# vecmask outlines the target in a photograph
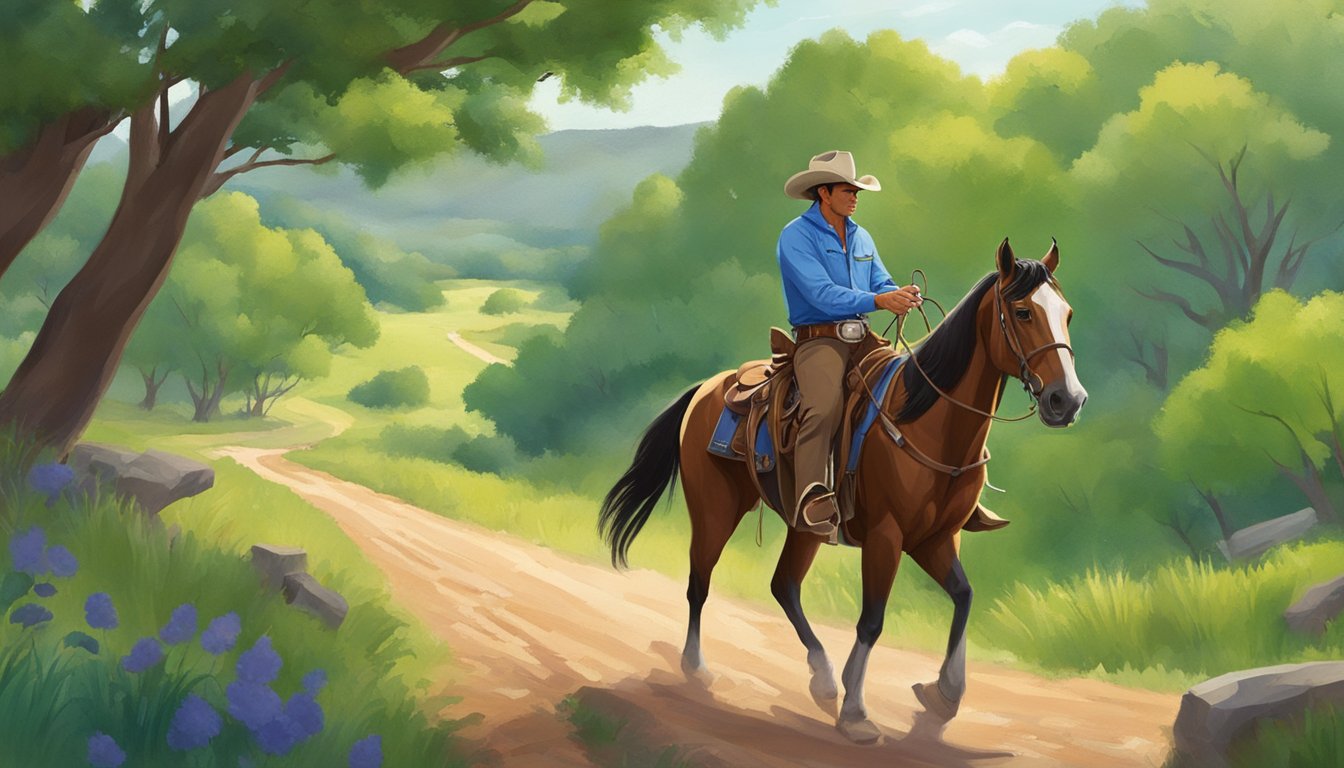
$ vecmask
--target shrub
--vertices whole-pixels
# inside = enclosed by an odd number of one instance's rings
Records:
[[[500,474],[516,466],[518,460],[517,449],[512,440],[506,436],[495,436],[479,435],[464,443],[452,452],[453,458],[464,467],[472,471]]]
[[[423,369],[417,366],[411,366],[395,371],[382,371],[369,381],[357,385],[350,390],[347,396],[353,402],[372,408],[389,408],[423,406],[429,402],[429,380]]]
[[[429,426],[418,427],[399,424],[391,424],[380,432],[380,442],[382,450],[389,455],[429,459],[436,462],[446,464],[458,462],[454,453],[470,439],[463,427],[455,426],[446,429]]]
[[[515,289],[509,288],[502,288],[492,293],[481,306],[481,313],[492,315],[498,315],[518,312],[525,308],[529,303],[522,293]]]

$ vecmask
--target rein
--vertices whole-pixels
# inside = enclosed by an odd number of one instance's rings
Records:
[[[1002,287],[995,283],[995,308],[1005,341],[1018,360],[1020,367],[1017,377],[1032,400],[1028,412],[1016,418],[1004,418],[962,402],[938,387],[920,364],[916,353],[902,334],[906,316],[895,317],[896,337],[927,384],[941,397],[963,409],[999,422],[1015,422],[1025,420],[1035,414],[1043,384],[1038,376],[1030,369],[1029,362],[1037,355],[1045,351],[1058,348],[1067,349],[1072,357],[1073,351],[1066,342],[1055,342],[1041,346],[1024,355],[1016,330],[1016,323],[1009,324],[1003,306]],[[944,464],[933,459],[909,442],[882,408],[865,377],[860,377],[869,399],[875,407],[883,429],[898,447],[908,450],[914,458],[926,466],[956,478],[967,471],[987,464],[992,459],[986,446],[979,461],[960,467]],[[912,283],[916,283],[916,275],[922,277],[927,288],[927,276],[921,268],[912,272]],[[922,306],[918,309],[931,333],[932,327]],[[945,318],[947,313],[936,300],[925,298],[936,306]],[[891,329],[890,323],[882,336]]]

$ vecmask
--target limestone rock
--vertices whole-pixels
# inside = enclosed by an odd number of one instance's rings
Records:
[[[1275,545],[1300,538],[1318,523],[1316,512],[1311,508],[1306,508],[1294,513],[1262,522],[1237,531],[1225,542],[1219,542],[1219,548],[1229,561],[1253,559],[1264,553]]]
[[[287,575],[284,579],[283,591],[286,601],[317,616],[334,630],[340,626],[348,612],[348,604],[340,594],[323,586],[312,576],[306,572]]]
[[[307,565],[306,551],[301,548],[266,544],[258,544],[251,547],[252,565],[257,569],[266,585],[272,590],[282,590],[286,576],[305,572]]]
[[[1324,633],[1327,623],[1336,618],[1344,609],[1344,575],[1331,581],[1313,586],[1299,601],[1285,611],[1284,618],[1290,629],[1299,632],[1319,635]]]
[[[143,454],[115,446],[81,443],[72,450],[68,463],[75,472],[77,488],[90,493],[100,485],[111,485],[117,495],[130,498],[147,513],[154,516],[174,501],[196,495],[212,487],[214,482],[214,470],[207,465],[179,456],[151,449]]]
[[[1224,766],[1228,764],[1227,749],[1237,737],[1249,732],[1257,721],[1293,717],[1312,707],[1324,704],[1344,704],[1344,660],[1284,665],[1232,672],[1196,685],[1184,694],[1173,730],[1175,749],[1200,766]]]

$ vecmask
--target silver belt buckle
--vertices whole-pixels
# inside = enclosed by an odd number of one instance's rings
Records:
[[[860,341],[866,336],[867,328],[866,323],[860,320],[845,320],[837,323],[836,327],[839,338],[844,341],[851,343],[855,343]]]

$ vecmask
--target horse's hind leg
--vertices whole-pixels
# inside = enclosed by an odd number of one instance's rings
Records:
[[[923,547],[911,552],[911,557],[940,585],[953,601],[954,608],[946,654],[936,682],[916,684],[914,688],[917,697],[929,713],[945,721],[955,716],[966,689],[965,659],[966,651],[966,628],[970,610],[973,592],[959,559],[958,536],[952,536],[930,547]]]
[[[813,561],[823,540],[818,536],[796,530],[789,530],[771,585],[772,593],[793,625],[808,654],[808,663],[811,674],[809,690],[815,702],[828,714],[835,715],[838,693],[830,660],[804,614],[800,598],[801,584]]]
[[[753,506],[758,498],[754,492],[743,487],[744,482],[737,482],[720,463],[726,464],[728,460],[717,460],[702,451],[699,457],[684,456],[683,485],[692,526],[690,553],[690,572],[687,594],[689,613],[687,635],[681,661],[682,668],[689,679],[707,684],[713,679],[705,665],[700,642],[701,612],[708,595],[711,576],[726,544],[747,510]]]

